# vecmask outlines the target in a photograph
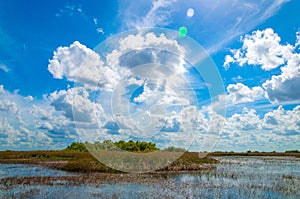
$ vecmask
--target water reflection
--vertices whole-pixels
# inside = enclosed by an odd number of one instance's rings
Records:
[[[150,175],[143,180],[136,180],[128,179],[128,182],[119,182],[107,183],[109,182],[93,183],[80,182],[71,186],[70,182],[57,179],[52,185],[17,184],[10,187],[1,184],[0,198],[10,197],[51,198],[184,198],[284,198],[300,198],[300,159],[294,158],[272,157],[221,157],[217,158],[222,162],[214,170],[203,172],[167,174],[155,181],[148,179],[153,179]],[[24,165],[0,165],[0,180],[10,176],[62,176],[75,175],[66,172],[47,169],[34,166]]]

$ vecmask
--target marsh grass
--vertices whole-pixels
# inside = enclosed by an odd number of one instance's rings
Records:
[[[124,173],[124,171],[138,171],[137,169],[145,170],[153,172],[154,171],[167,171],[200,170],[210,168],[208,165],[217,163],[218,161],[209,157],[203,158],[199,158],[198,153],[192,152],[184,152],[186,153],[160,151],[153,155],[149,153],[148,156],[143,153],[137,153],[131,154],[120,152],[103,151],[101,157],[107,158],[107,161],[111,161],[111,164],[116,164],[120,166],[117,168],[127,168],[123,170],[112,169],[99,161],[92,155],[88,152],[79,152],[57,151],[23,151],[19,152],[15,151],[7,151],[3,152],[0,152],[0,163],[13,164],[36,164],[46,166],[50,168],[63,170],[66,171],[87,173],[92,172],[115,173]],[[175,161],[166,162],[173,159]],[[152,170],[152,168],[160,168],[158,169]],[[154,165],[159,164],[161,165]]]
[[[121,174],[93,172],[79,173],[72,176],[21,176],[9,177],[0,179],[0,192],[3,191],[5,197],[14,198],[57,198],[57,193],[60,198],[81,198],[85,197],[92,198],[166,198],[300,198],[299,160],[292,157],[241,157],[221,157],[217,158],[220,162],[216,164],[216,168],[211,170],[176,172],[162,171],[144,174],[128,173],[119,173]],[[190,161],[193,163],[209,163],[215,160],[203,159],[197,159],[197,153],[186,153],[173,164],[183,165]]]

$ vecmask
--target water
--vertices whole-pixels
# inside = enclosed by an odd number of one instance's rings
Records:
[[[172,175],[167,176],[159,181],[138,183],[137,182],[123,183],[110,183],[88,184],[79,183],[79,185],[73,186],[62,180],[58,179],[52,185],[40,185],[20,184],[10,187],[1,186],[0,198],[11,197],[23,198],[27,197],[34,198],[243,198],[300,198],[300,159],[288,157],[218,157],[221,162],[216,169],[209,172],[188,173]],[[27,165],[0,165],[0,179],[10,176],[70,176],[75,175],[65,172],[48,169]]]
[[[15,164],[0,164],[0,179],[9,177],[13,177],[32,176],[65,176],[76,175],[69,172],[62,171],[58,170],[55,170],[47,168],[40,166],[33,165]]]

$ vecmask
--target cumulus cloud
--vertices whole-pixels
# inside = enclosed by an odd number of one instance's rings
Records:
[[[219,140],[216,149],[229,150],[233,149],[242,151],[249,150],[278,150],[280,151],[289,149],[294,148],[298,146],[300,131],[299,119],[300,113],[299,115],[300,106],[296,106],[293,110],[286,110],[280,106],[279,108],[273,111],[265,113],[261,116],[253,109],[244,108],[244,110],[240,113],[236,113],[226,119],[224,127]]]
[[[227,90],[229,94],[228,97],[235,103],[243,103],[252,102],[258,99],[259,99],[263,98],[264,94],[264,90],[260,87],[258,86],[251,88],[241,83],[236,83],[238,84],[230,84],[227,86]]]
[[[235,114],[230,117],[226,122],[226,124],[236,131],[251,131],[256,130],[260,128],[260,119],[255,110],[253,109],[250,110],[246,108],[244,108],[243,112],[240,114]]]
[[[74,121],[79,122],[95,122],[97,121],[95,117],[97,113],[97,115],[104,115],[103,110],[101,105],[90,101],[89,96],[89,92],[85,89],[82,87],[77,87],[75,88],[71,88],[67,90],[61,90],[50,94],[49,99],[51,101],[51,105],[56,108],[54,109],[57,111],[62,111],[67,118],[69,118]]]
[[[120,3],[119,12],[126,28],[155,27],[165,27],[172,24],[182,24],[182,20],[188,20],[182,17],[186,14],[181,11],[191,8],[197,13],[189,22],[197,25],[188,27],[190,31],[189,34],[203,45],[210,53],[214,53],[221,49],[232,40],[240,35],[249,31],[276,13],[288,0],[270,0],[260,1],[238,0],[240,1],[225,0],[213,2],[207,1],[200,1],[188,0],[184,1],[162,0],[154,0],[148,1],[138,0],[134,1],[128,0],[124,0]],[[200,27],[203,31],[197,31]]]
[[[13,102],[6,100],[0,100],[0,111],[3,111],[7,113],[13,115],[11,114],[15,114],[19,111],[18,110],[17,106],[15,102]]]
[[[109,67],[105,66],[99,55],[97,53],[76,41],[68,47],[59,47],[54,53],[53,59],[49,61],[48,70],[52,74],[54,78],[61,79],[64,77],[71,81],[81,84],[89,88],[99,88],[103,90],[112,90],[116,83],[119,78],[117,72],[113,70]]]
[[[159,64],[168,64],[172,63],[174,67],[178,73],[182,73],[186,71],[183,65],[181,58],[185,56],[185,49],[181,46],[180,46],[176,40],[167,38],[165,34],[156,35],[156,34],[152,32],[148,32],[145,34],[138,34],[134,35],[132,34],[128,35],[124,38],[122,38],[118,41],[118,46],[110,53],[106,57],[107,62],[110,67],[126,66],[130,68],[144,64],[156,63]]]
[[[265,115],[262,121],[262,124],[263,128],[269,130],[278,135],[287,136],[289,136],[300,135],[300,106],[296,106],[294,109],[290,110],[284,110],[282,106],[280,106],[275,110],[266,114]]]
[[[144,82],[142,79],[138,79],[133,77],[130,77],[130,78],[127,83],[129,84],[127,85],[134,85],[141,86],[145,83]]]
[[[253,65],[260,65],[265,70],[271,70],[280,66],[281,73],[277,75],[273,75],[270,80],[264,82],[261,87],[255,87],[251,89],[248,88],[243,84],[229,85],[227,89],[229,93],[234,95],[234,99],[242,98],[244,96],[244,102],[250,102],[257,97],[259,97],[263,92],[261,88],[264,88],[265,95],[270,102],[285,102],[296,101],[300,99],[300,92],[298,88],[300,84],[300,55],[297,51],[297,49],[299,38],[299,33],[297,33],[297,41],[295,45],[288,44],[284,45],[280,44],[281,38],[271,29],[269,28],[262,31],[257,30],[252,33],[252,35],[247,35],[242,39],[243,43],[242,49],[232,50],[234,56],[228,55],[225,58],[224,67],[228,69],[231,63],[237,63],[241,66],[246,64]]]
[[[286,61],[290,58],[292,54],[293,48],[290,44],[284,45],[280,45],[281,39],[276,32],[275,34],[274,29],[268,28],[262,31],[259,30],[252,32],[252,34],[241,38],[243,45],[241,49],[232,50],[233,56],[227,55],[225,59],[224,67],[228,69],[231,63],[236,63],[242,66],[247,65],[245,64],[252,65],[259,65],[264,70],[268,71],[276,68],[286,63]]]
[[[71,140],[75,138],[73,129],[73,135],[66,133],[71,129],[70,120],[57,112],[46,102],[33,99],[29,102],[27,98],[16,93],[11,93],[2,87],[2,92],[0,92],[0,136],[1,150],[11,149],[15,150],[30,149],[52,149],[64,147]],[[57,136],[51,136],[51,133],[56,131],[63,135],[63,139],[59,140]]]
[[[272,102],[280,102],[293,101],[300,100],[300,91],[299,87],[300,83],[300,54],[295,54],[292,55],[292,56],[288,61],[287,65],[281,68],[281,74],[279,75],[273,75],[271,79],[272,80],[267,80],[263,85],[263,86],[266,91],[268,99]]]

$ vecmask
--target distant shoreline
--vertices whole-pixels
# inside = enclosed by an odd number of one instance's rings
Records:
[[[119,173],[123,174],[127,172],[115,170],[103,164],[96,159],[88,152],[77,152],[55,151],[6,151],[4,152],[0,152],[0,164],[26,164],[39,165],[47,167],[52,169],[56,169],[65,171],[81,173]],[[211,157],[199,158],[198,153],[192,152],[187,152],[183,153],[175,152],[179,158],[170,164],[160,169],[152,171],[153,170],[149,170],[150,174],[152,172],[156,173],[169,172],[195,171],[208,170],[215,168],[214,164],[218,163],[218,160],[216,160]],[[135,164],[143,164],[142,159],[141,158],[140,162],[135,162]],[[169,152],[161,152],[164,153],[171,153]]]
[[[101,163],[97,160],[88,152],[77,152],[55,151],[5,151],[0,153],[0,164],[29,164],[38,165],[54,169],[72,172],[81,173],[107,173],[124,174],[124,172],[112,169]],[[185,152],[181,157],[169,165],[161,169],[150,172],[151,173],[161,173],[201,171],[210,170],[216,167],[214,165],[220,162],[213,157],[222,156],[279,156],[286,157],[290,156],[300,158],[300,153],[256,152],[245,152],[241,153],[233,152],[218,152],[208,153],[206,157],[202,158],[199,158],[199,153],[193,152]]]

